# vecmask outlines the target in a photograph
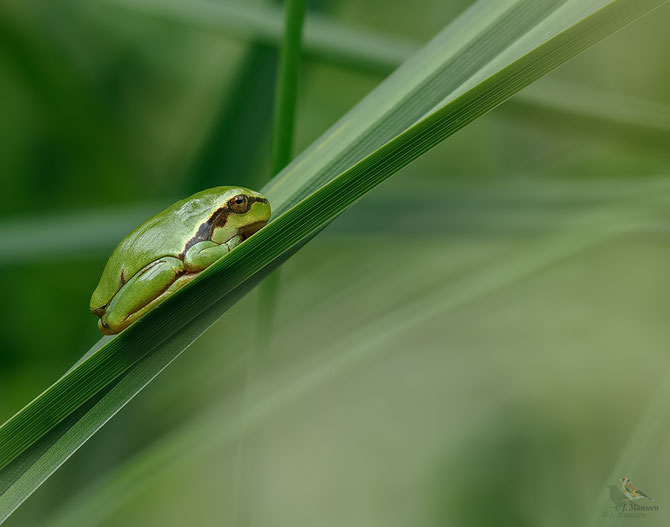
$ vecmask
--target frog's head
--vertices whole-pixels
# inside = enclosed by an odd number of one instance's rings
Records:
[[[219,205],[221,212],[214,225],[214,229],[212,233],[212,240],[221,243],[226,241],[237,235],[241,235],[246,239],[258,231],[269,221],[271,214],[271,209],[267,198],[260,193],[240,187],[227,190],[221,197],[221,201]]]

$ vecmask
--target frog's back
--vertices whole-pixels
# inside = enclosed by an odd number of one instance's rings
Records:
[[[111,255],[104,269],[99,283],[92,295],[90,306],[92,310],[106,305],[125,282],[141,269],[153,261],[165,256],[181,257],[185,246],[185,241],[195,236],[201,224],[207,220],[216,208],[223,194],[232,187],[217,187],[203,191],[183,200],[177,202],[140,225],[122,240]]]

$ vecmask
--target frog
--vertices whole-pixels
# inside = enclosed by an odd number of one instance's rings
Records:
[[[90,300],[90,311],[99,317],[98,328],[105,336],[120,333],[192,280],[203,271],[261,229],[270,219],[271,209],[268,199],[260,193],[246,188],[233,186],[221,186],[201,191],[173,204],[138,226],[121,241],[110,256]]]

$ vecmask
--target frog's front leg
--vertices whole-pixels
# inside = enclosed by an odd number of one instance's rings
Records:
[[[99,327],[102,332],[106,334],[118,333],[137,319],[140,314],[147,312],[144,308],[163,295],[178,278],[185,273],[184,263],[177,257],[163,257],[146,266],[135,274],[130,280],[121,287],[107,307],[106,312],[100,320]]]
[[[198,272],[208,267],[217,260],[229,252],[243,241],[243,236],[237,235],[221,245],[211,241],[204,241],[194,244],[186,253],[184,257],[184,264],[187,272]]]

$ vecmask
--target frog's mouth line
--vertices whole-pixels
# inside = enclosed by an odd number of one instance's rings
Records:
[[[245,240],[260,230],[267,222],[262,220],[250,224],[240,229],[239,233]]]

